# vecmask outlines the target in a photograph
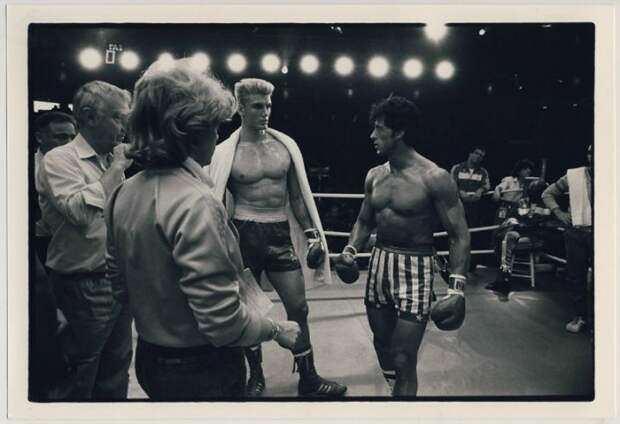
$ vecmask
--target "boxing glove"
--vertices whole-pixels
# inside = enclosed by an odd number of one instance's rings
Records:
[[[356,249],[352,246],[348,245],[343,250],[343,251],[338,257],[335,262],[335,266],[337,274],[342,281],[347,284],[353,284],[359,277],[359,269],[355,257],[357,253]]]
[[[306,258],[307,266],[312,269],[316,269],[322,265],[325,258],[325,250],[321,241],[319,231],[313,228],[303,231],[307,238],[307,254]]]
[[[448,294],[434,304],[431,313],[431,318],[435,324],[440,330],[451,331],[460,328],[465,318],[465,299],[463,291],[465,283],[465,277],[460,275],[450,274],[448,284]]]

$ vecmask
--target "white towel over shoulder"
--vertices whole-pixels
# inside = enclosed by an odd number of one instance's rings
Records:
[[[591,189],[591,185],[589,176],[586,167],[581,167],[567,170],[567,177],[569,188],[570,207],[572,223],[575,226],[592,226]]]
[[[327,252],[327,245],[319,214],[314,201],[306,173],[302,155],[295,141],[288,135],[270,128],[266,131],[287,148],[291,157],[296,173],[303,198],[314,227],[320,232],[321,239],[326,250],[326,256],[323,265],[319,268],[314,270],[307,267],[306,260],[307,249],[306,237],[287,200],[286,211],[291,231],[291,239],[301,265],[306,287],[311,288],[323,284],[331,284],[331,279],[329,259]],[[211,164],[204,168],[214,182],[214,193],[215,197],[223,200],[231,218],[234,212],[234,199],[226,187],[232,168],[234,157],[239,139],[240,129],[236,129],[231,136],[216,147]]]

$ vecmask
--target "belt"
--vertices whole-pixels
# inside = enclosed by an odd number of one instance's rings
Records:
[[[62,273],[54,270],[50,270],[50,273],[55,275],[57,277],[67,280],[71,280],[94,279],[100,279],[106,277],[106,271],[88,272]]]
[[[379,248],[383,250],[390,251],[395,253],[399,253],[413,255],[420,255],[431,256],[435,254],[434,244],[405,243],[399,242],[397,243],[384,240],[377,239],[375,247]]]
[[[216,348],[215,346],[206,344],[197,346],[187,347],[170,347],[157,345],[146,341],[140,337],[138,337],[138,342],[142,351],[154,354],[161,357],[170,358],[177,358],[192,357],[201,355],[211,353],[217,350],[221,350],[221,348]]]

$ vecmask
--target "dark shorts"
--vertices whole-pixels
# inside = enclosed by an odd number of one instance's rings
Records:
[[[365,301],[366,306],[372,306],[378,308],[387,307],[396,308],[399,318],[420,322],[427,321],[430,313],[431,297],[435,267],[432,252],[413,252],[406,249],[400,249],[376,246],[372,251],[369,263],[369,270],[366,288]]]
[[[260,276],[263,271],[272,272],[282,272],[296,270],[302,268],[294,249],[290,236],[290,228],[287,221],[272,223],[260,223],[252,221],[233,220],[234,223],[239,233],[240,239],[240,248],[245,266],[250,268],[258,282]]]

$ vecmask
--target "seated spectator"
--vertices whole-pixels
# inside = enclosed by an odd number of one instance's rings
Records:
[[[493,199],[500,203],[496,217],[496,222],[499,223],[512,216],[516,216],[518,203],[526,195],[526,191],[529,183],[528,179],[531,175],[535,165],[529,160],[525,159],[517,161],[512,171],[512,175],[504,177],[500,183],[494,188]]]

